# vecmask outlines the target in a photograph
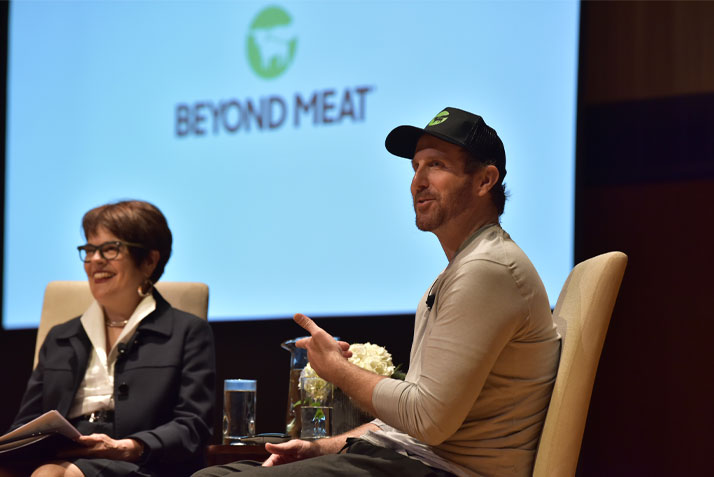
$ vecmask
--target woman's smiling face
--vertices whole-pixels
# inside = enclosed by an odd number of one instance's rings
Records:
[[[85,272],[87,273],[90,289],[95,299],[105,308],[114,308],[118,306],[125,306],[129,303],[138,303],[139,299],[137,292],[138,288],[148,275],[134,262],[125,245],[121,245],[117,259],[109,260],[104,259],[98,251],[87,257],[88,261],[84,263]],[[87,237],[88,244],[99,246],[105,242],[122,241],[104,227],[100,227]]]

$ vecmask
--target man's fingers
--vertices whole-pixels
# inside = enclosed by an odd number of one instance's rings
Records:
[[[298,442],[297,440],[293,440],[287,442],[275,444],[269,443],[265,443],[265,449],[272,454],[263,462],[262,466],[271,466],[280,465],[285,460],[295,460],[295,453],[297,452]]]
[[[342,354],[344,358],[349,358],[351,357],[353,353],[349,350],[350,344],[344,341],[338,341],[338,343],[342,351]]]
[[[316,332],[321,329],[314,323],[314,321],[305,315],[300,313],[294,314],[294,321],[300,326],[312,335]]]
[[[291,451],[295,447],[295,443],[288,441],[280,443],[265,443],[265,449],[272,454],[283,454]]]
[[[266,443],[265,446],[266,451],[270,452],[272,454],[278,453],[282,448],[281,446],[271,443]]]

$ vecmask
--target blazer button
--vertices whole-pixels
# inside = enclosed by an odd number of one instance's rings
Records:
[[[118,391],[120,396],[124,396],[128,395],[129,386],[124,382],[118,386]]]

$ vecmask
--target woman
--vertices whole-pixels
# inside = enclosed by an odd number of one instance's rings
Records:
[[[188,475],[201,465],[203,446],[211,435],[212,411],[214,399],[215,362],[212,334],[206,321],[171,307],[152,286],[162,274],[171,253],[172,236],[163,214],[153,205],[140,201],[123,201],[98,207],[86,213],[82,223],[87,243],[78,247],[94,300],[84,315],[52,328],[41,349],[38,366],[32,374],[13,428],[28,422],[49,410],[56,409],[73,423],[83,435],[79,440],[82,447],[62,456],[67,459],[45,463],[33,470],[32,477],[57,476],[172,476]]]

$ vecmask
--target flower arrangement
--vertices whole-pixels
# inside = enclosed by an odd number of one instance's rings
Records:
[[[391,376],[394,372],[396,368],[393,364],[391,354],[385,348],[368,342],[363,344],[356,343],[351,345],[349,350],[354,354],[347,360],[361,368],[383,376]]]
[[[299,384],[300,389],[304,385],[304,390],[311,399],[317,402],[324,402],[332,390],[331,385],[326,381],[322,379],[310,368],[312,372],[309,374],[302,372]],[[304,380],[302,378],[312,378]]]
[[[383,376],[393,377],[399,379],[404,379],[404,373],[400,372],[399,366],[394,366],[391,355],[384,347],[367,342],[368,343],[354,343],[350,345],[349,350],[352,354],[348,361],[363,369],[370,371]],[[307,393],[317,399],[326,391],[327,386],[326,381],[319,379],[310,381],[310,386],[314,389],[306,389]],[[302,371],[300,377],[319,377],[309,363],[308,363]]]

